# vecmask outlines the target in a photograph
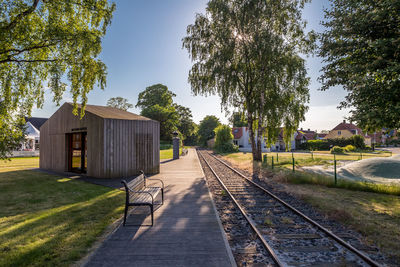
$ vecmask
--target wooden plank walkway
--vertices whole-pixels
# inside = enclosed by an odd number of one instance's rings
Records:
[[[195,149],[189,149],[189,154],[177,160],[161,163],[161,173],[154,178],[162,178],[165,184],[165,204],[155,211],[155,223],[153,227],[145,226],[138,227],[134,226],[119,227],[93,254],[84,266],[224,266],[236,266],[233,257],[209,193]],[[140,216],[135,213],[142,213],[148,210],[140,208],[133,213],[128,219],[128,224],[150,224],[150,216]]]

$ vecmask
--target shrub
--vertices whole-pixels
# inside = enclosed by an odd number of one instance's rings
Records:
[[[237,152],[239,151],[238,146],[237,146],[232,143],[225,143],[218,146],[215,146],[215,148],[216,152],[221,153],[232,153]]]
[[[215,148],[218,152],[225,153],[232,152],[236,152],[238,151],[238,147],[233,144],[233,136],[231,128],[227,125],[221,125],[214,129],[216,139],[215,140]]]
[[[352,145],[347,145],[344,149],[346,150],[344,151],[351,152],[352,152],[356,150],[356,147]]]
[[[334,146],[330,151],[331,154],[344,154],[345,152],[345,148],[337,146]]]
[[[311,140],[307,141],[308,150],[325,150],[329,149],[329,146],[327,141],[323,140]]]
[[[360,135],[354,135],[349,139],[352,141],[352,145],[353,145],[358,149],[364,149],[365,147],[364,137]]]

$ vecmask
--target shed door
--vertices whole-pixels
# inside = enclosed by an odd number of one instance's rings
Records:
[[[87,133],[85,132],[79,132],[81,133],[76,133],[68,134],[69,136],[69,145],[68,149],[69,161],[69,171],[81,173],[86,173],[87,165]]]

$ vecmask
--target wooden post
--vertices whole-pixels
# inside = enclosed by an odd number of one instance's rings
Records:
[[[335,187],[337,184],[337,167],[336,158],[334,161],[334,177]]]
[[[278,152],[277,155],[277,164],[279,161]]]
[[[267,164],[267,154],[264,154],[263,157],[264,164]]]
[[[295,160],[293,156],[292,159],[292,171],[295,172]]]
[[[311,151],[311,156],[313,161],[314,160],[313,153],[313,151]]]
[[[272,155],[272,165],[271,166],[273,170],[274,168],[274,157]]]

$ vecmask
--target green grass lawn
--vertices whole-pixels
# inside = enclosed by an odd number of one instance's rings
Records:
[[[0,266],[68,266],[79,260],[87,254],[88,250],[93,244],[106,230],[109,225],[122,215],[124,202],[124,192],[79,181],[26,169],[38,167],[38,158],[17,158],[6,162],[0,161]]]
[[[160,160],[167,159],[172,159],[173,157],[173,149],[167,149],[165,150],[160,150]],[[182,152],[182,148],[180,148],[180,153]]]

